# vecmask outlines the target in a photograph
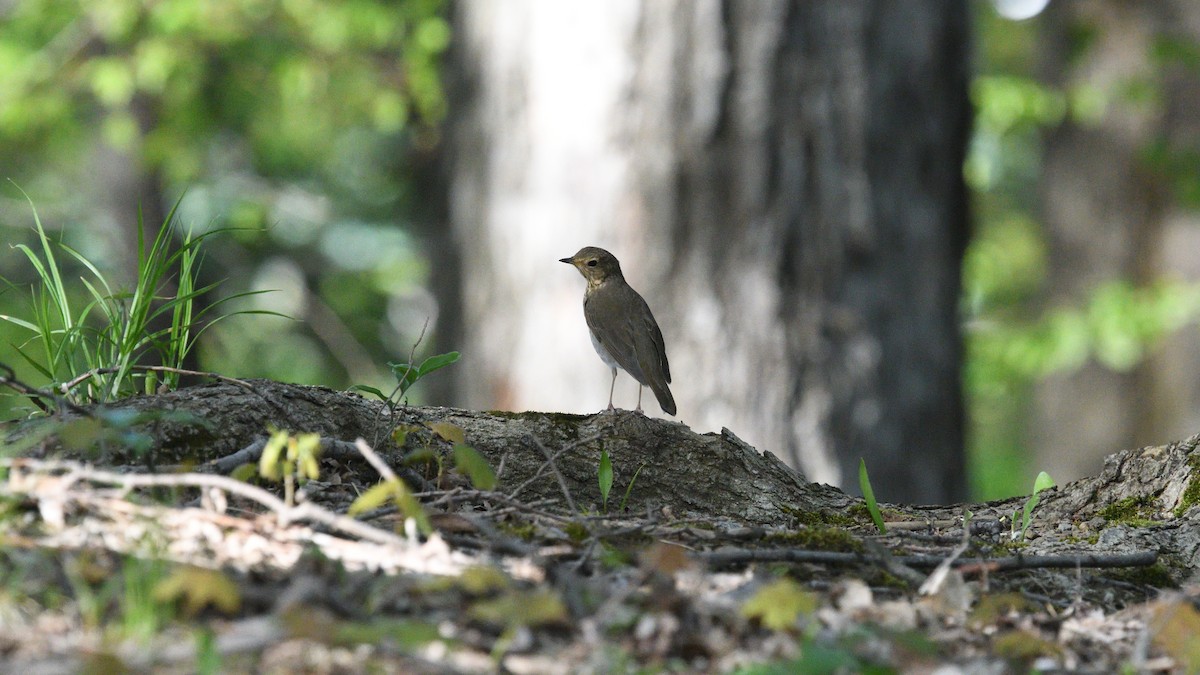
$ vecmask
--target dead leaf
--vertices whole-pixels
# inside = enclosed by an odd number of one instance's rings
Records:
[[[177,568],[166,578],[154,586],[153,595],[157,602],[173,602],[181,600],[184,613],[189,616],[194,616],[206,607],[210,606],[227,615],[235,614],[240,608],[240,593],[237,586],[221,571],[191,566],[182,566]]]
[[[1187,599],[1175,597],[1157,604],[1153,608],[1148,627],[1154,645],[1173,658],[1177,663],[1180,672],[1189,673],[1200,673],[1200,613]]]
[[[742,606],[742,614],[748,618],[758,619],[763,626],[771,630],[784,630],[794,627],[801,615],[808,615],[815,611],[819,604],[817,596],[801,587],[797,582],[785,577],[763,586],[748,600]]]
[[[657,571],[668,575],[672,575],[677,572],[691,567],[691,562],[688,558],[686,549],[677,545],[660,542],[656,542],[645,550],[640,556],[642,568],[649,571]]]
[[[443,439],[452,443],[465,443],[465,433],[461,427],[448,422],[436,422],[428,425],[429,429]]]

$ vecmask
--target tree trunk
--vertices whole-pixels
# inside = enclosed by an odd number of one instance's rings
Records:
[[[466,367],[458,371],[466,405],[594,412],[605,404],[606,370],[591,349],[580,311],[583,281],[555,261],[590,243],[612,249],[663,325],[682,421],[708,430],[726,426],[743,430],[752,444],[772,450],[819,482],[851,484],[859,457],[867,459],[883,498],[900,501],[948,501],[963,497],[960,347],[956,311],[966,212],[961,166],[969,117],[966,101],[967,15],[960,5],[830,2],[540,2],[458,4],[458,65],[472,74],[468,100],[458,102],[451,208],[465,262]],[[631,408],[635,387],[626,375],[618,380],[616,405]]]

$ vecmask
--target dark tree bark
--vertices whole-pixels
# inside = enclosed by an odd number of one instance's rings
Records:
[[[603,404],[605,379],[578,317],[581,283],[552,262],[588,243],[612,248],[664,327],[682,421],[705,428],[734,427],[822,483],[853,484],[858,458],[866,458],[883,499],[946,502],[964,496],[957,301],[967,215],[961,169],[969,119],[966,90],[969,44],[966,8],[957,3],[763,2],[617,2],[600,11],[585,2],[535,16],[500,14],[478,2],[458,5],[459,66],[475,76],[454,131],[458,153],[451,209],[465,254],[465,346],[481,368],[460,371],[467,405],[595,410]],[[633,386],[618,380],[617,405],[631,408]],[[573,114],[567,133],[557,126]]]

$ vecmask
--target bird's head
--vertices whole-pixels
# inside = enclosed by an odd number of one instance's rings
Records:
[[[560,259],[561,262],[573,265],[587,280],[589,288],[594,287],[611,278],[623,278],[619,262],[615,256],[603,249],[596,247],[583,247],[573,257]]]

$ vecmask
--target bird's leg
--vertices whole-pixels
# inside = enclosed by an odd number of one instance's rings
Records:
[[[615,388],[615,382],[617,375],[617,369],[612,367],[612,382],[610,386],[610,396],[607,409],[608,411],[612,411],[615,409],[613,405],[613,395]]]
[[[636,411],[640,413],[642,412],[641,401],[642,396],[644,388],[644,386],[639,383],[638,393],[639,391],[637,406]]]

